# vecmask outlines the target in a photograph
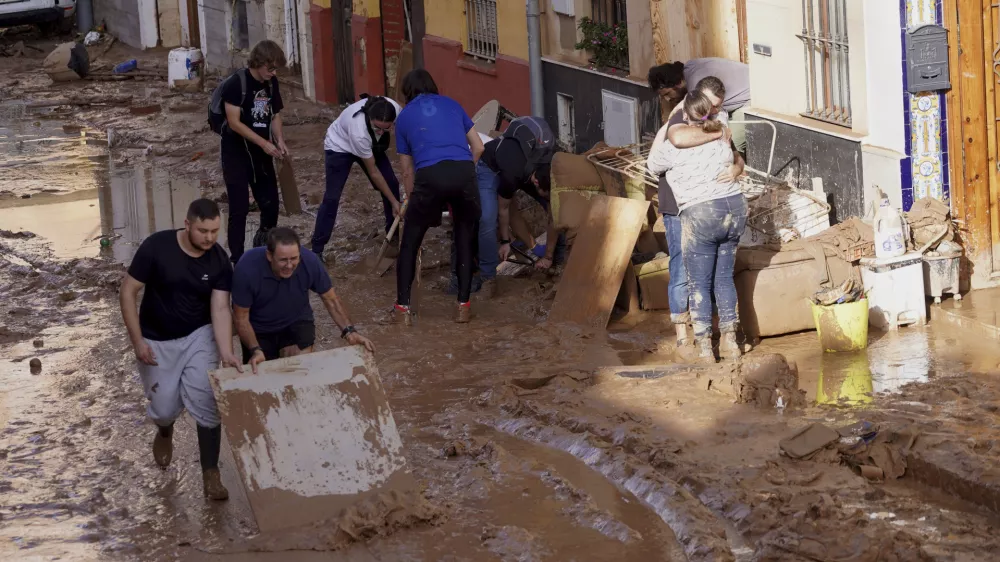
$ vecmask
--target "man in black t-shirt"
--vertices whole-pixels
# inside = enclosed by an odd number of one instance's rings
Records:
[[[230,295],[232,283],[232,267],[226,253],[216,242],[221,225],[219,206],[214,201],[199,198],[189,206],[184,229],[160,231],[146,238],[136,252],[120,291],[121,312],[138,362],[139,373],[149,402],[147,412],[158,427],[153,443],[154,461],[164,469],[171,462],[173,424],[185,407],[196,422],[205,496],[218,500],[228,499],[228,492],[222,483],[218,465],[221,442],[221,421],[207,372],[221,364],[243,370],[233,352]],[[145,287],[145,291],[138,312],[136,304],[138,294]]]
[[[277,68],[286,66],[286,58],[281,48],[273,41],[265,40],[256,44],[250,54],[248,68],[239,70],[245,80],[228,79],[222,90],[226,119],[221,142],[221,157],[224,179],[227,188],[229,211],[227,235],[232,262],[236,263],[243,254],[245,240],[246,218],[249,212],[248,185],[261,211],[260,227],[253,241],[254,248],[263,245],[267,231],[277,225],[279,210],[278,186],[272,158],[288,158],[288,150],[284,140],[280,111],[283,105],[276,76]]]

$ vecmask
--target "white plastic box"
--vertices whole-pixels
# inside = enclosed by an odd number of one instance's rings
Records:
[[[869,324],[877,329],[886,330],[894,330],[900,326],[912,324],[922,325],[926,323],[927,313],[924,285],[923,256],[916,252],[910,252],[901,256],[890,258],[862,258],[861,265],[863,286],[869,302]]]

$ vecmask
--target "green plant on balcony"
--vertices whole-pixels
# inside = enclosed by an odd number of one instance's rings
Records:
[[[610,24],[593,20],[589,17],[585,17],[580,20],[578,27],[583,35],[583,39],[575,45],[575,49],[588,51],[592,56],[591,60],[596,67],[613,68],[623,70],[628,70],[629,64],[628,41],[628,33],[626,24]]]

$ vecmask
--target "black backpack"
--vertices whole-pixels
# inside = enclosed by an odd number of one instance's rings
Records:
[[[555,140],[551,129],[544,119],[532,116],[514,118],[502,135],[502,140],[513,139],[518,141],[527,160],[525,174],[530,175],[538,165],[550,163],[555,151]],[[530,141],[524,138],[524,131],[529,131]]]
[[[246,77],[244,73],[244,69],[239,69],[220,83],[214,91],[211,97],[208,109],[208,121],[210,129],[217,134],[222,135],[225,128],[227,128],[227,121],[225,109],[225,103],[222,98],[222,92],[232,79],[239,79],[241,86],[241,112],[242,110],[242,103],[245,99],[246,93]]]
[[[237,79],[240,81],[241,89],[240,107],[242,113],[242,105],[246,98],[247,86],[246,69],[239,69],[220,83],[213,93],[211,97],[208,109],[208,121],[210,129],[221,136],[228,127],[225,109],[225,103],[222,97],[222,91],[231,80]],[[269,85],[269,89],[273,90],[273,85],[276,78],[272,77],[271,81]]]

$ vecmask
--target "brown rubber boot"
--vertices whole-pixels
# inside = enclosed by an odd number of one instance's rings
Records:
[[[168,467],[172,459],[172,435],[164,436],[158,427],[153,443],[152,450],[155,462],[159,466],[163,468]]]
[[[698,360],[706,362],[715,363],[715,358],[713,350],[711,334],[705,337],[697,339]]]
[[[471,301],[466,303],[459,303],[457,309],[455,320],[456,323],[466,323],[470,322],[471,318]]]
[[[692,345],[694,341],[693,336],[693,332],[687,323],[675,323],[674,325],[676,346],[680,348],[686,347]]]
[[[204,493],[207,498],[213,500],[227,500],[229,495],[228,491],[222,483],[220,470],[216,468],[214,469],[208,469],[203,471],[203,475]]]
[[[742,354],[742,349],[736,340],[736,336],[735,332],[725,332],[721,334],[719,349],[720,358],[727,361],[738,361]]]

